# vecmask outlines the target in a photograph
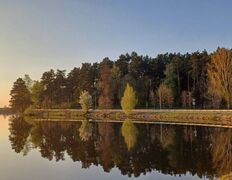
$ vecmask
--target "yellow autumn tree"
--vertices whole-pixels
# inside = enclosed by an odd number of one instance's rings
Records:
[[[88,91],[82,91],[79,99],[79,102],[84,112],[87,113],[90,108],[91,108],[92,104],[92,98]]]
[[[137,99],[136,94],[133,88],[132,88],[128,83],[124,92],[124,94],[121,100],[121,105],[122,109],[127,116],[129,116],[130,115],[132,111],[135,107],[137,103]]]
[[[162,109],[162,106],[166,104],[170,108],[172,107],[173,103],[174,100],[173,95],[171,88],[170,88],[166,85],[163,83],[161,83],[156,93],[159,99],[160,109]]]
[[[229,109],[232,101],[232,51],[228,49],[224,48],[218,48],[211,56],[211,58],[207,68],[209,81],[209,94],[213,95],[213,97],[218,97],[223,99],[227,102],[227,106]]]

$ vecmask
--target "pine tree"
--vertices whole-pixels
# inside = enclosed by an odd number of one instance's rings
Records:
[[[31,95],[25,83],[22,78],[18,78],[14,84],[12,89],[10,93],[11,97],[10,101],[10,105],[15,112],[19,113],[23,113],[31,104]]]
[[[99,92],[100,94],[98,102],[100,108],[105,109],[111,108],[113,104],[113,89],[112,74],[111,70],[112,66],[112,61],[111,61],[107,58],[105,58],[100,65],[99,79],[98,84]]]

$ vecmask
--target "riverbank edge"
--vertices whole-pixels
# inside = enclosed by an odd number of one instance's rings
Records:
[[[122,110],[107,109],[95,110],[91,110],[87,113],[86,113],[79,109],[33,109],[25,113],[25,116],[30,116],[32,120],[38,120],[61,121],[81,121],[85,119],[89,119],[90,121],[109,122],[123,122],[126,118],[132,119],[136,123],[162,123],[175,124],[196,125],[226,127],[232,127],[232,110],[201,110],[179,109],[164,109],[160,110],[154,109],[156,110],[148,109],[150,110],[144,109],[137,109],[132,111],[131,116],[127,117]]]

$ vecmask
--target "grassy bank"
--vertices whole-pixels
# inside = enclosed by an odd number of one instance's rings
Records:
[[[130,116],[130,118],[135,122],[154,123],[162,123],[183,124],[209,125],[222,126],[232,126],[232,110],[171,110],[165,109],[167,110],[148,110],[143,109],[139,110],[134,110]],[[126,117],[122,110],[92,110],[85,114],[82,110],[66,109],[34,109],[26,113],[26,116],[30,116],[33,119],[57,120],[74,121],[82,120],[86,118],[91,119],[97,121],[110,121],[115,122],[125,121]]]

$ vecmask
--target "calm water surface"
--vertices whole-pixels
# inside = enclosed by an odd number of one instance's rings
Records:
[[[72,180],[76,179],[85,180],[95,179],[100,180],[109,179],[113,180],[126,179],[184,179],[188,180],[203,179],[216,179],[228,175],[232,170],[232,131],[229,129],[186,126],[161,125],[149,124],[133,124],[130,120],[126,120],[124,124],[118,123],[90,123],[86,121],[80,122],[33,122],[27,119],[0,116],[0,179],[3,180]]]

